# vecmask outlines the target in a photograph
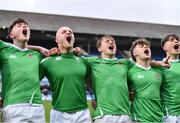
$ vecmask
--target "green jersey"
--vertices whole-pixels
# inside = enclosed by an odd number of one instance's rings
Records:
[[[0,65],[2,77],[2,90],[3,106],[14,104],[25,103],[41,104],[42,103],[41,99],[41,95],[39,79],[39,64],[41,60],[41,54],[37,52],[31,50],[25,49],[23,50],[18,48],[12,44],[7,43],[0,41]]]
[[[179,60],[177,61],[171,62],[171,67],[169,69],[165,69],[163,70],[164,80],[162,85],[161,92],[162,101],[164,109],[165,115],[175,115],[173,116],[177,115],[180,116],[180,62]]]
[[[91,58],[87,58],[89,63],[90,63],[91,69],[92,79],[93,89],[94,91],[97,104],[97,107],[94,113],[94,119],[101,117],[104,115],[129,115],[129,99],[127,81],[127,74],[128,70],[132,65],[132,64],[129,60],[105,59],[98,58],[94,57],[89,57]]]
[[[160,89],[162,82],[162,74],[160,70],[152,68],[146,69],[136,64],[128,71],[128,81],[130,86],[130,90],[134,92],[135,94],[134,100],[132,103],[131,112],[132,120],[139,122],[162,122],[163,112],[161,104],[160,93]]]
[[[75,112],[87,108],[86,92],[85,85],[85,79],[88,74],[88,65],[84,58],[78,57],[71,53],[65,53],[58,56],[52,56],[42,60],[41,64],[40,65],[40,74],[41,78],[45,76],[48,78],[52,92],[52,103],[53,109],[65,112]]]

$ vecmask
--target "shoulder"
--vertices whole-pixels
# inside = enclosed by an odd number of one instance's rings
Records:
[[[119,59],[119,62],[122,64],[124,64],[128,66],[128,70],[129,69],[134,66],[135,62],[133,60],[129,59]]]
[[[135,65],[131,67],[128,71],[129,72],[136,72],[141,71],[141,69]]]
[[[141,70],[135,65],[131,67],[128,71],[128,77],[131,77],[135,75],[135,74],[140,72]]]
[[[7,47],[9,47],[13,45],[10,43],[5,42],[1,40],[0,41],[0,49]]]
[[[52,61],[53,60],[61,60],[61,56],[51,56],[49,57],[43,58],[40,63],[41,64],[46,64]]]
[[[168,68],[162,67],[156,67],[154,68],[153,66],[152,70],[160,74],[163,74],[163,71],[167,69]]]
[[[134,63],[132,60],[128,59],[119,59],[118,58],[119,62],[127,64]]]
[[[90,63],[98,60],[99,58],[95,56],[91,56],[87,57],[81,56],[81,58],[85,60],[85,61]]]
[[[40,52],[33,50],[29,49],[25,52],[28,54],[30,54],[34,55],[40,59],[43,59],[44,57]]]

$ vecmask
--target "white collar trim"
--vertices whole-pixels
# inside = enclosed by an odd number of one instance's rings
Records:
[[[135,65],[140,68],[144,69],[145,70],[150,70],[151,68],[151,66],[150,66],[147,68],[144,67],[136,63]]]
[[[110,60],[116,60],[118,58],[103,58],[101,59]]]
[[[27,51],[29,49],[27,47],[23,49],[22,49],[18,47],[13,44],[11,44],[14,48],[19,49],[21,51]]]

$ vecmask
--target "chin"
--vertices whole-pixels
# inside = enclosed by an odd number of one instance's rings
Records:
[[[74,48],[72,47],[74,46],[69,46],[71,45],[65,47],[68,49]]]
[[[172,55],[179,55],[180,53],[180,52],[176,52],[172,53]]]
[[[115,55],[115,53],[109,53],[109,55]]]
[[[152,57],[148,57],[144,59],[149,60],[152,59],[150,58]]]
[[[21,39],[18,41],[24,42],[26,42],[24,43],[28,42],[29,38],[27,39]]]
[[[151,59],[151,57],[150,56],[146,56],[142,59],[147,60]]]

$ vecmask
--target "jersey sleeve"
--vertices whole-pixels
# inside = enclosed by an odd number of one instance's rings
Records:
[[[0,50],[11,45],[10,43],[7,43],[1,40],[0,41]]]
[[[133,91],[133,88],[131,80],[131,70],[128,70],[128,74],[127,79],[128,89],[129,91]]]
[[[135,62],[133,60],[127,59],[120,59],[120,63],[121,62],[127,65],[128,69],[132,68],[134,66]]]
[[[83,59],[84,64],[85,64],[87,69],[86,72],[86,78],[90,78],[91,73],[91,69],[90,64],[88,60],[88,58],[83,56],[84,57],[80,57]]]
[[[45,69],[45,60],[47,59],[42,59],[39,66],[39,74],[40,82],[45,76],[45,72],[46,74]]]

